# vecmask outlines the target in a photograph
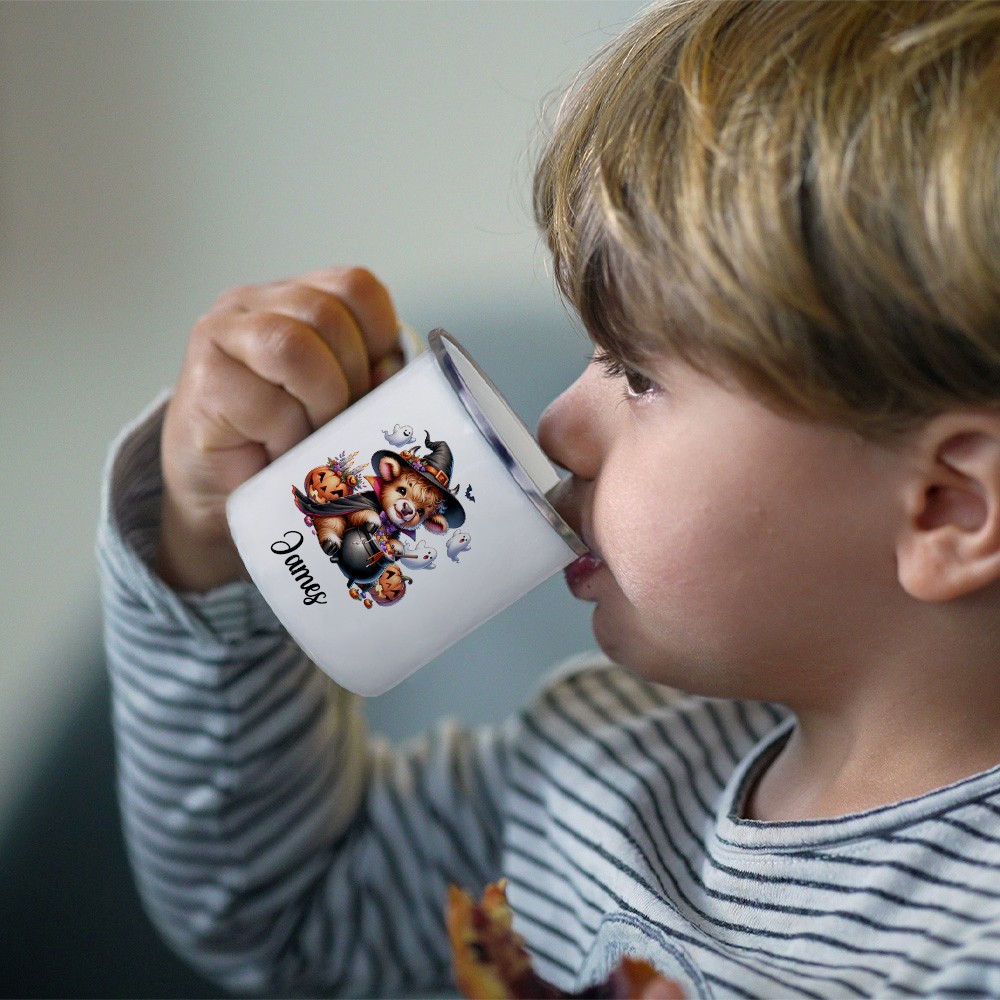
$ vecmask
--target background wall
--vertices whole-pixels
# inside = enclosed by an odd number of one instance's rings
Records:
[[[589,350],[556,299],[530,213],[531,148],[543,101],[637,11],[635,2],[406,2],[0,4],[0,301],[3,319],[0,406],[2,544],[0,701],[0,997],[218,996],[167,953],[142,913],[126,865],[114,795],[113,755],[92,552],[107,442],[176,375],[189,328],[220,291],[233,285],[285,276],[331,263],[361,263],[374,269],[393,290],[400,314],[423,332],[442,324],[462,338],[529,424],[580,369]],[[590,643],[586,608],[573,604],[556,578],[368,708],[375,728],[402,737],[444,712],[476,722],[501,717],[520,702],[554,660]]]
[[[544,98],[564,84],[586,56],[619,30],[640,5],[632,2],[407,2],[395,3],[1,4],[0,21],[0,301],[3,309],[0,428],[4,451],[0,498],[3,515],[3,648],[0,657],[0,830],[40,767],[39,761],[100,673],[98,608],[92,549],[101,469],[108,441],[156,392],[174,381],[189,327],[220,291],[233,284],[279,277],[331,263],[363,263],[381,275],[394,292],[400,314],[422,331],[443,324],[462,338],[531,425],[549,398],[577,374],[588,351],[555,297],[529,211],[532,136]],[[445,710],[473,721],[496,717],[518,702],[552,660],[589,642],[586,608],[572,606],[557,579],[371,707],[377,726],[400,735]]]

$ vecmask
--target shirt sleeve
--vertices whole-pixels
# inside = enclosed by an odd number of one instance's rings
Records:
[[[500,813],[508,766],[509,729],[500,727],[470,733],[449,722],[399,750],[368,736],[359,701],[320,672],[290,640],[251,583],[232,583],[201,596],[174,593],[150,569],[158,537],[161,487],[159,441],[164,403],[161,399],[116,441],[108,466],[98,546],[117,747],[119,794],[130,858],[147,911],[171,945],[202,972],[237,993],[379,995],[439,987],[448,982],[450,957],[444,922],[446,887],[451,881],[475,890],[498,875],[501,838]]]

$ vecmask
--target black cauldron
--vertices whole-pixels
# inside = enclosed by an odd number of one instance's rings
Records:
[[[348,528],[344,533],[337,561],[341,570],[350,581],[363,586],[373,583],[378,579],[389,559],[381,550],[375,537],[378,530],[368,523],[360,526]]]

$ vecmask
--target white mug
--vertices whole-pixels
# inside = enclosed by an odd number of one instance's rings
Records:
[[[370,697],[384,692],[588,550],[545,498],[559,480],[557,472],[491,381],[454,338],[441,329],[430,333],[428,351],[413,331],[403,327],[401,337],[408,360],[403,369],[269,465],[231,494],[226,508],[232,535],[253,581],[293,639],[319,667],[345,688]]]

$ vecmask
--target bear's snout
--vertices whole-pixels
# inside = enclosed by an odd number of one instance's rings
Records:
[[[407,522],[411,520],[415,514],[415,510],[406,500],[400,500],[395,505],[395,511],[397,515],[402,521]]]

